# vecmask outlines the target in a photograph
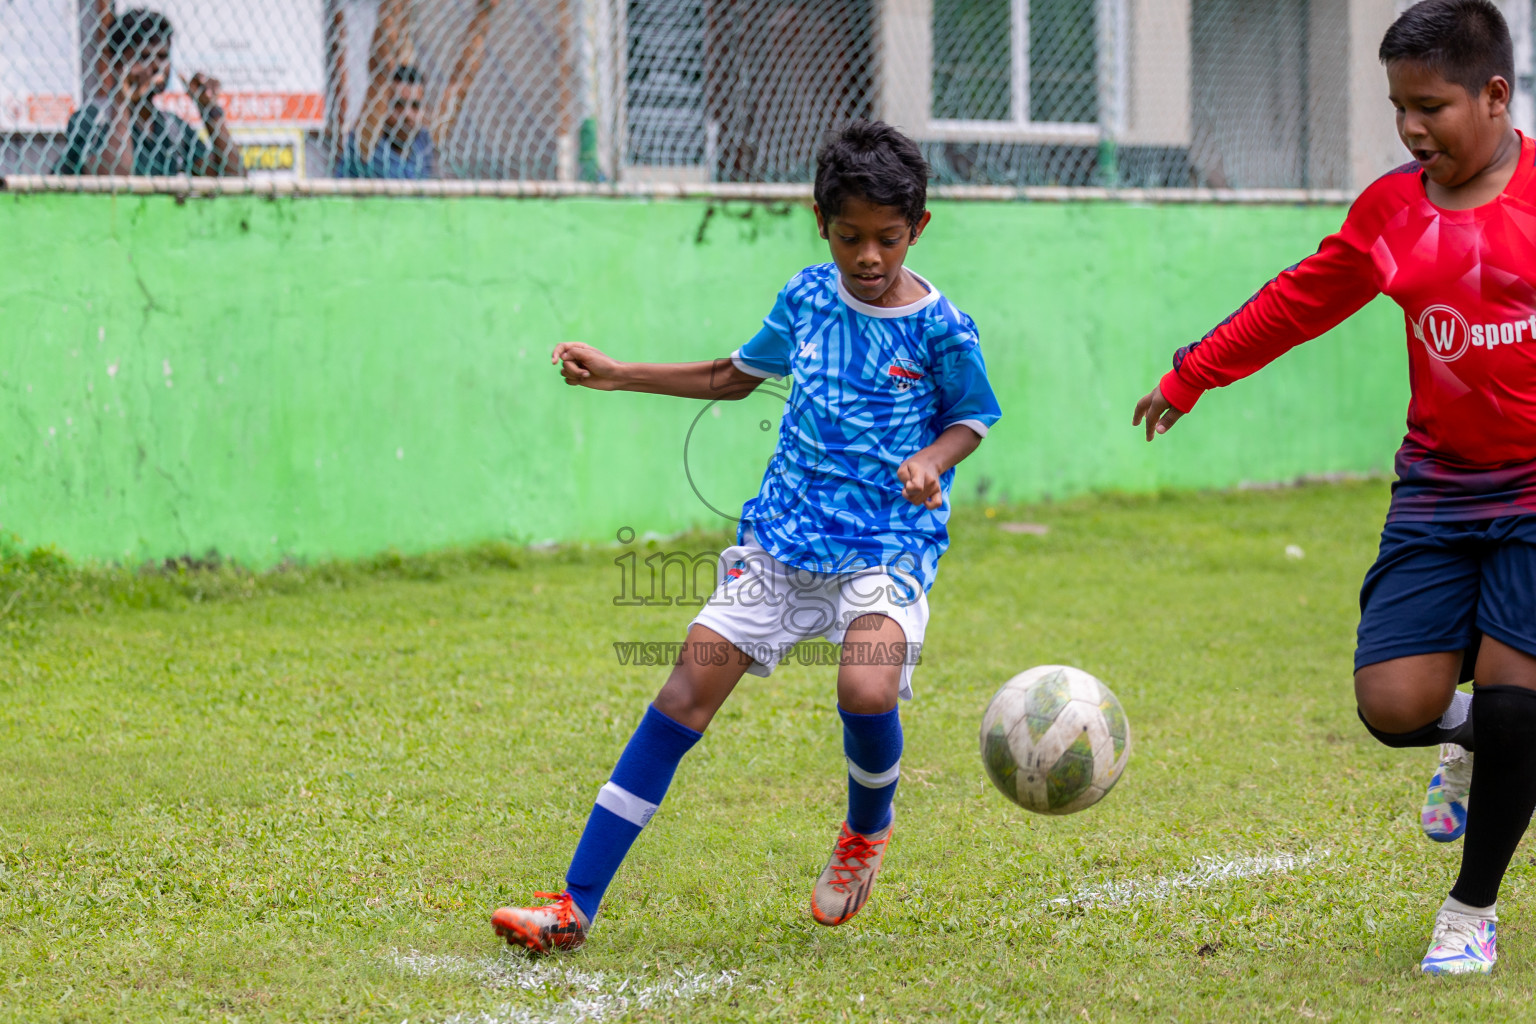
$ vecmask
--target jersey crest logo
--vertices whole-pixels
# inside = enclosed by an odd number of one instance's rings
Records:
[[[916,383],[924,379],[924,374],[917,363],[911,360],[903,359],[894,359],[887,371],[889,380],[896,391],[901,392],[907,391]]]
[[[804,341],[801,346],[798,355],[805,358],[814,359],[817,357],[818,346],[815,341]]]
[[[1452,307],[1440,304],[1427,307],[1413,324],[1414,335],[1424,345],[1430,356],[1443,362],[1450,362],[1460,358],[1467,350],[1471,341],[1471,331],[1465,317]]]

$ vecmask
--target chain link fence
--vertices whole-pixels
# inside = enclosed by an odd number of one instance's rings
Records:
[[[888,119],[920,140],[942,185],[1358,189],[1398,157],[1374,49],[1384,27],[1406,4],[1392,0],[261,0],[159,0],[152,10],[114,0],[0,0],[0,175],[233,176],[302,179],[537,181],[611,183],[803,183],[810,179],[817,141],[828,127],[854,117]],[[1520,56],[1516,123],[1531,129],[1531,0],[1504,0]]]

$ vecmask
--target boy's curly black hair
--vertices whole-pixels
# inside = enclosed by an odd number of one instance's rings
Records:
[[[1461,85],[1475,97],[1494,76],[1502,77],[1513,86],[1515,81],[1513,44],[1506,21],[1497,7],[1488,0],[1423,0],[1403,13],[1386,32],[1379,50],[1379,59],[1384,65],[1399,60],[1418,61],[1437,71],[1448,81]]]
[[[847,199],[857,197],[875,205],[897,207],[911,226],[916,227],[926,208],[927,182],[931,171],[916,144],[891,125],[878,121],[856,120],[828,134],[818,154],[814,198],[824,217],[829,220],[840,214]]]

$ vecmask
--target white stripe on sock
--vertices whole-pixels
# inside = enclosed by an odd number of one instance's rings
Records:
[[[642,828],[646,826],[658,809],[658,805],[644,800],[610,781],[601,788],[596,800],[596,805],[605,809],[625,820]]]
[[[849,774],[855,782],[867,788],[876,789],[883,788],[897,781],[900,775],[900,764],[899,760],[887,770],[878,774],[865,771],[848,758],[847,765]]]

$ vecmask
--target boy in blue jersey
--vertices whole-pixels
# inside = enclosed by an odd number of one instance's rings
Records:
[[[931,218],[926,208],[927,165],[913,142],[888,125],[860,121],[830,136],[819,154],[815,188],[817,222],[835,261],[801,271],[782,290],[761,331],[727,359],[679,364],[624,364],[581,342],[561,344],[551,356],[569,385],[711,400],[743,398],[767,378],[792,378],[777,446],[757,496],[745,504],[736,544],[721,554],[719,586],[689,628],[683,651],[597,798],[560,893],[537,893],[551,904],[497,909],[492,927],[510,943],[540,954],[584,943],[605,891],[632,843],[657,809],[677,767],[745,672],[766,676],[795,642],[819,636],[843,645],[836,684],[848,770],[848,809],[830,860],[812,889],[812,915],[829,927],[848,921],[866,903],[890,837],[902,742],[897,697],[910,699],[912,671],[928,619],[927,597],[947,541],[948,496],[955,465],[972,453],[1000,414],[986,375],[974,323],[903,262]]]

